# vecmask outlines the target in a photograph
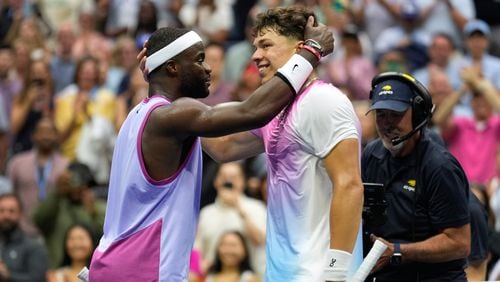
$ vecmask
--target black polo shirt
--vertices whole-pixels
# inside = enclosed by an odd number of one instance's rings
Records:
[[[388,150],[383,147],[382,141],[378,139],[367,145],[362,156],[362,182],[383,183],[387,205],[387,222],[381,226],[375,227],[364,221],[364,230],[381,237],[392,243],[397,242],[401,243],[422,241],[437,234],[442,230],[446,228],[462,226],[470,222],[470,217],[468,205],[469,193],[468,181],[463,170],[457,160],[441,145],[430,139],[427,135],[423,135],[415,149],[410,155],[400,158],[392,157]],[[466,264],[465,258],[443,263],[405,263],[399,266],[393,266],[389,265],[375,274],[377,281],[466,281],[465,274],[463,270]]]

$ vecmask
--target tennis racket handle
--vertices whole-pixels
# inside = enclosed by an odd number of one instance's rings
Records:
[[[356,272],[353,278],[352,282],[360,282],[364,281],[371,271],[378,260],[382,255],[387,248],[385,244],[379,240],[375,240],[374,244]]]

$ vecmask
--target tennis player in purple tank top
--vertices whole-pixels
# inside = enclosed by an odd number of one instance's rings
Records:
[[[289,60],[290,67],[259,88],[246,101],[216,105],[212,108],[195,99],[207,97],[211,70],[204,60],[204,47],[200,36],[193,31],[173,28],[162,28],[153,33],[148,42],[146,66],[149,73],[149,96],[131,110],[120,130],[114,152],[111,172],[103,237],[93,255],[89,275],[89,281],[166,281],[170,282],[187,281],[190,255],[194,239],[198,218],[202,171],[202,156],[199,136],[213,137],[264,126],[291,101],[296,91],[296,85],[303,84],[320,59],[309,50],[304,49]],[[312,17],[305,28],[305,36],[318,42],[329,55],[333,50],[333,36],[326,26],[315,26]]]

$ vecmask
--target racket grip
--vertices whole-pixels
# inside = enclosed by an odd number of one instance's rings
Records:
[[[379,240],[376,240],[373,245],[369,252],[356,272],[353,278],[352,282],[360,282],[364,281],[371,271],[378,260],[382,255],[387,248],[385,244]]]

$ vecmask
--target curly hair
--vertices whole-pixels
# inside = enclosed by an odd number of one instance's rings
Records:
[[[279,35],[300,40],[304,40],[304,30],[309,16],[313,16],[316,22],[316,17],[313,12],[304,6],[295,5],[288,7],[279,7],[268,10],[257,15],[253,30],[253,36],[261,35],[269,31],[274,31]]]

